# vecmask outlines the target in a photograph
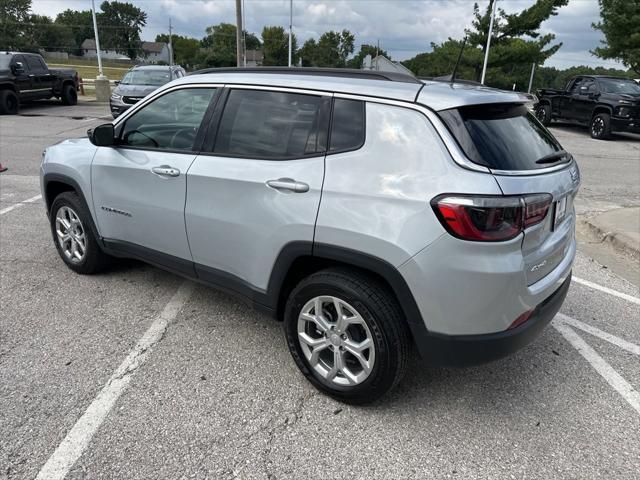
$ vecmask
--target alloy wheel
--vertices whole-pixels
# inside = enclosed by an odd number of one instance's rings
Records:
[[[63,206],[57,211],[55,225],[58,242],[61,249],[67,259],[74,263],[78,263],[82,261],[86,254],[86,240],[85,229],[76,212],[69,207]]]
[[[343,300],[333,296],[319,296],[307,301],[299,315],[297,325],[298,340],[304,355],[310,367],[322,378],[329,383],[341,386],[352,386],[360,384],[370,375],[375,362],[375,346],[373,337],[368,326],[356,309]]]
[[[593,119],[591,128],[592,130],[592,134],[597,137],[601,135],[603,133],[605,126],[604,121],[601,117],[597,117]]]

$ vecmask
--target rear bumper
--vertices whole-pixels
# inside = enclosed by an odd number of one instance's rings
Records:
[[[495,333],[475,335],[446,335],[430,332],[424,332],[423,338],[414,338],[416,342],[424,360],[431,365],[460,367],[480,364],[499,359],[509,355],[532,342],[550,322],[562,306],[571,282],[571,273],[560,287],[535,308],[533,315],[523,324],[516,328]]]

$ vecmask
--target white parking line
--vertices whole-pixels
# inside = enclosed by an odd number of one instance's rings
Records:
[[[0,210],[0,215],[6,214],[7,213],[17,208],[26,204],[35,202],[41,199],[43,195],[37,195],[35,196],[30,198],[19,203],[14,204],[10,206]]]
[[[162,338],[169,325],[176,317],[193,292],[194,284],[190,282],[185,282],[180,287],[136,345],[113,374],[99,393],[53,453],[37,475],[36,479],[43,480],[62,480],[80,457],[89,444],[93,436],[105,419],[119,397],[126,388],[136,370],[144,363],[150,351]]]
[[[632,343],[610,334],[590,325],[560,313],[555,316],[555,319],[579,329],[619,347],[636,355],[640,356],[640,346]]]
[[[561,318],[553,321],[553,325],[563,336],[585,359],[631,406],[640,415],[640,393],[630,384],[626,380],[572,329],[569,324],[564,322]]]
[[[572,280],[579,284],[595,289],[626,300],[632,303],[640,305],[640,298],[620,292],[578,277],[573,276]]]

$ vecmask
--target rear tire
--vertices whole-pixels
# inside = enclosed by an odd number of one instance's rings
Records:
[[[548,126],[551,122],[551,107],[547,104],[543,104],[537,106],[535,110],[535,114],[538,119],[544,126]]]
[[[357,404],[367,403],[375,400],[397,385],[406,371],[411,351],[411,340],[404,317],[396,299],[383,284],[373,277],[356,270],[344,268],[335,268],[314,273],[300,282],[290,294],[285,308],[284,329],[289,349],[298,368],[317,389],[343,402]],[[322,313],[318,316],[315,312],[319,308]]]
[[[0,114],[5,114],[14,115],[18,113],[19,109],[19,98],[15,92],[11,90],[0,90]]]
[[[590,125],[590,133],[592,138],[597,139],[603,140],[607,140],[611,138],[611,119],[609,113],[597,113],[592,119]]]
[[[94,233],[93,222],[90,214],[84,203],[75,192],[63,192],[55,198],[52,204],[50,214],[50,225],[55,246],[61,258],[68,267],[79,274],[92,274],[101,271],[111,263],[111,258],[101,250]]]
[[[61,100],[64,105],[77,105],[77,94],[76,90],[74,86],[70,84],[65,84],[62,89]]]

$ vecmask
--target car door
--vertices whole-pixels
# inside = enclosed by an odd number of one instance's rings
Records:
[[[570,86],[566,96],[565,97],[565,103],[562,108],[562,117],[566,119],[575,120],[579,120],[580,118],[579,110],[580,104],[580,87],[585,79],[581,77],[577,77]]]
[[[51,97],[51,88],[47,81],[45,75],[48,74],[48,70],[44,70],[41,65],[38,57],[34,55],[27,55],[25,56],[29,71],[29,76],[31,80],[31,95],[32,99],[47,98]]]
[[[586,122],[591,121],[592,113],[597,103],[598,86],[593,78],[586,78],[581,82],[578,94],[574,98],[573,102],[575,114],[575,119],[582,122]]]
[[[199,155],[187,174],[188,187],[185,214],[188,237],[197,273],[200,278],[246,294],[263,293],[267,290],[269,278],[277,258],[284,246],[293,242],[304,241],[310,255],[322,186],[331,95],[237,88],[225,91],[214,113],[217,135],[206,138],[205,147],[212,153]]]
[[[15,81],[19,91],[20,97],[23,99],[30,98],[32,94],[32,79],[29,75],[29,68],[23,55],[15,55],[11,63],[11,69],[15,76]],[[19,69],[20,65],[22,69]]]
[[[116,126],[116,147],[98,147],[91,168],[92,193],[98,227],[102,237],[115,248],[127,249],[146,257],[151,256],[157,263],[178,269],[181,265],[190,268],[191,258],[185,229],[184,214],[186,187],[186,174],[195,157],[204,115],[215,97],[216,87],[186,87],[167,91],[124,118]]]

